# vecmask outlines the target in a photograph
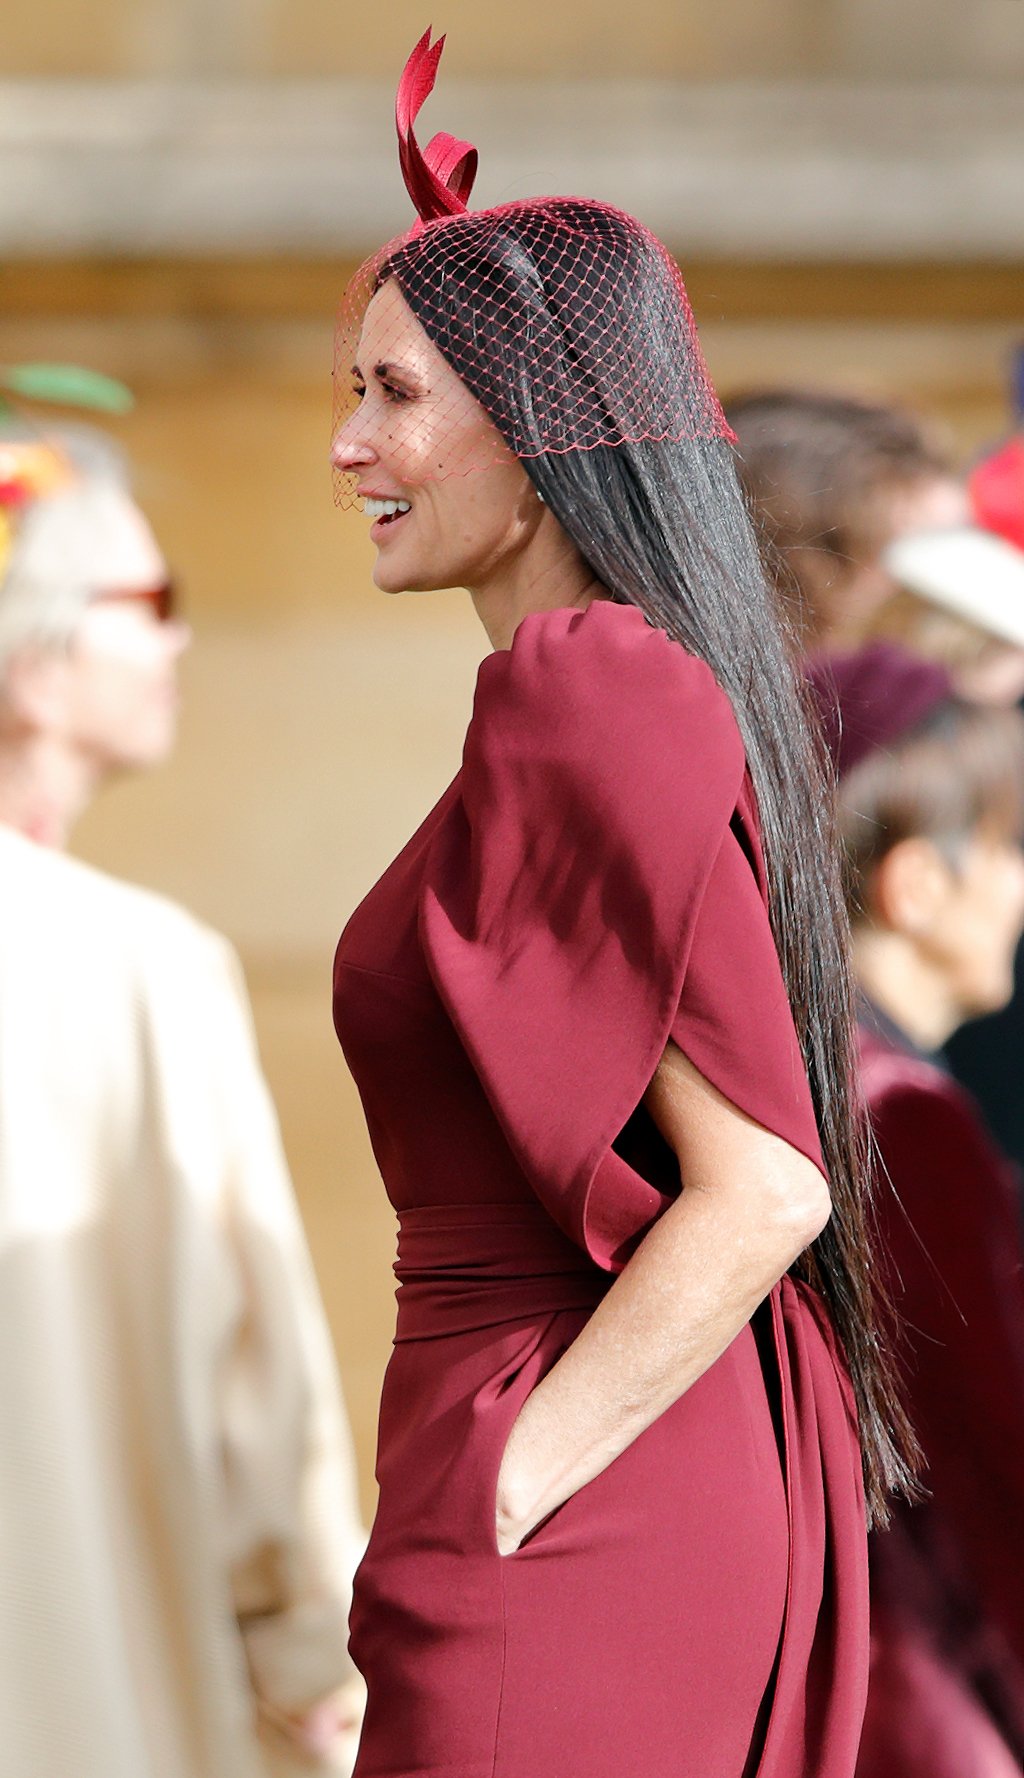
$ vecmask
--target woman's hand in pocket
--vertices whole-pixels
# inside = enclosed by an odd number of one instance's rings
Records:
[[[523,1414],[519,1414],[510,1431],[498,1474],[498,1488],[494,1505],[494,1532],[500,1556],[512,1556],[544,1515],[544,1509],[536,1505],[540,1490],[532,1482],[523,1432]]]
[[[499,1555],[506,1556],[516,1552],[527,1534],[528,1527],[524,1528],[520,1523],[503,1511],[501,1502],[499,1498],[496,1514],[495,1536]]]

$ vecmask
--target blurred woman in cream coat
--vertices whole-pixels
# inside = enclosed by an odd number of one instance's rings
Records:
[[[325,1324],[257,1053],[239,968],[227,944],[174,905],[68,859],[60,851],[74,818],[109,774],[158,762],[174,741],[176,663],[189,635],[169,614],[166,566],[110,455],[92,437],[55,450],[26,434],[0,437],[0,1772],[3,1778],[265,1778],[265,1774],[347,1770],[345,1735],[355,1715],[345,1637],[349,1584],[361,1544],[347,1431]]]

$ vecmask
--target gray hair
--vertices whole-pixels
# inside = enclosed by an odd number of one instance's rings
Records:
[[[98,588],[102,553],[117,508],[121,508],[129,483],[127,461],[115,443],[104,434],[86,425],[64,425],[44,431],[16,421],[0,423],[0,443],[53,443],[73,462],[77,480],[31,503],[16,519],[10,555],[0,576],[0,677],[12,655],[25,645],[66,646],[72,638],[85,608]]]

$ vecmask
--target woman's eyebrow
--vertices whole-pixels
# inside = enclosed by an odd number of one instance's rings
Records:
[[[419,386],[414,373],[388,361],[380,361],[374,366],[373,375],[379,382],[400,382],[410,389]],[[359,365],[355,363],[351,368],[352,377],[358,383],[364,383],[365,379]]]

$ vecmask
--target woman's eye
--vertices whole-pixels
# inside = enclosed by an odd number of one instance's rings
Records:
[[[384,400],[389,403],[398,404],[405,403],[411,399],[409,392],[395,385],[382,381],[377,381],[374,386],[379,389]],[[352,383],[352,395],[356,402],[362,402],[367,393],[367,385],[362,383]]]

